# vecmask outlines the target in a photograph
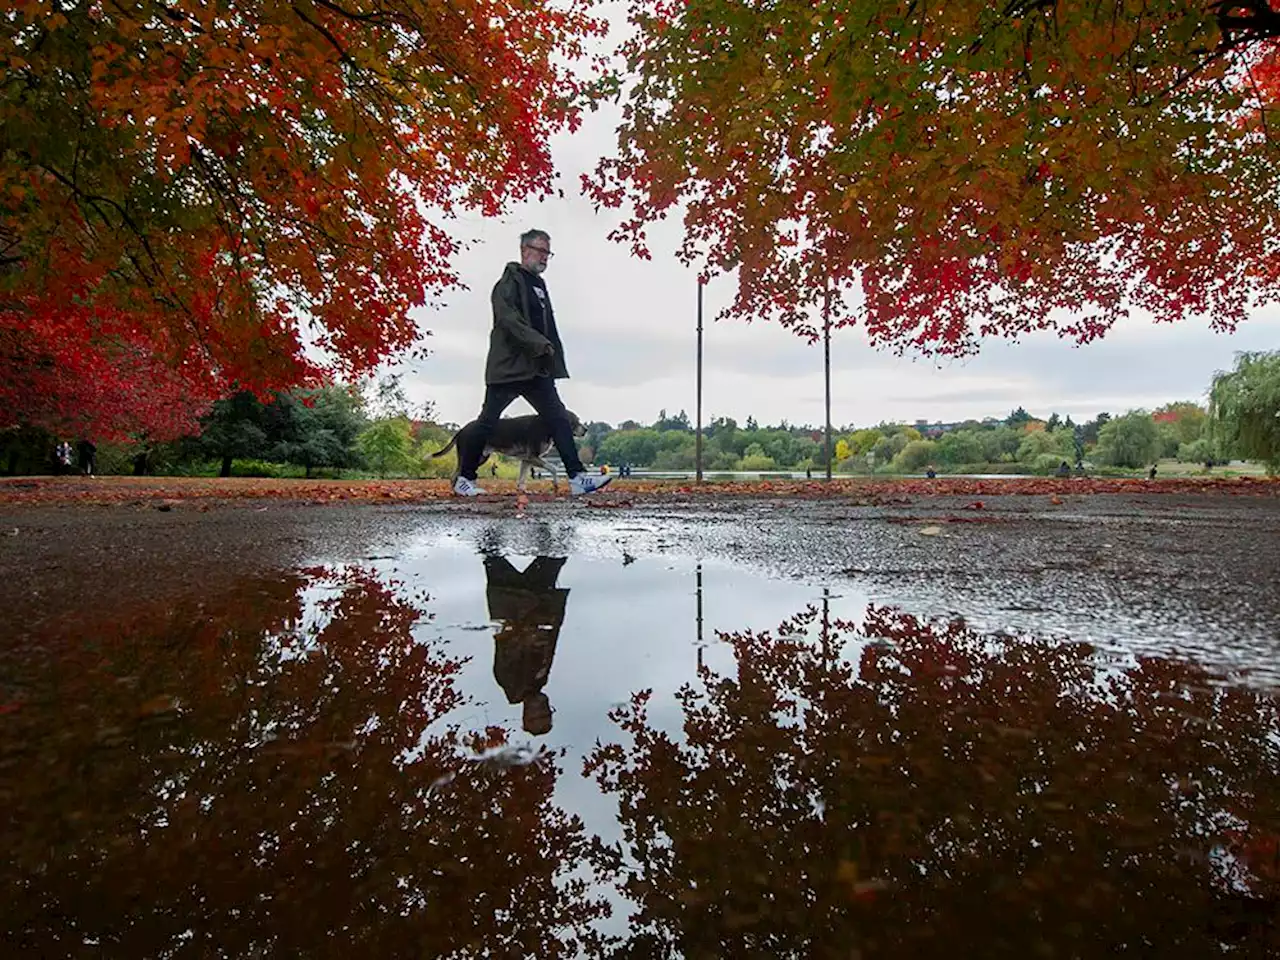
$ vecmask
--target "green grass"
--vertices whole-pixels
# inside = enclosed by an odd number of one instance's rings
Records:
[[[1234,461],[1228,466],[1215,466],[1207,473],[1202,463],[1186,463],[1171,459],[1162,459],[1157,463],[1159,476],[1174,476],[1183,477],[1187,476],[1250,477],[1263,477],[1267,475],[1265,464],[1243,461]]]

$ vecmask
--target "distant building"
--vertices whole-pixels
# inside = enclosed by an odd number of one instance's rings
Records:
[[[939,421],[931,422],[923,420],[916,420],[912,426],[926,439],[936,439],[942,435],[961,428],[965,422],[952,422],[944,423]]]

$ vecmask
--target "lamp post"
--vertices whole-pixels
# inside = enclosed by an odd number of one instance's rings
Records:
[[[697,286],[697,336],[696,359],[696,409],[695,448],[696,482],[701,483],[703,479],[702,395],[703,339],[703,295],[704,281],[699,275]]]
[[[702,565],[700,561],[696,566],[696,632],[697,664],[700,669],[703,665],[703,590]]]
[[[832,454],[831,394],[830,349],[830,337],[831,325],[830,314],[831,292],[829,282],[825,289],[823,313],[824,341],[825,414],[825,441],[824,445],[825,477],[829,482],[832,478]]]

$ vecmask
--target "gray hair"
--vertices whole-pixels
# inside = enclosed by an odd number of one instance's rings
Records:
[[[546,231],[538,229],[532,229],[521,234],[520,239],[521,247],[530,245],[537,240],[544,240],[550,242],[550,235]]]

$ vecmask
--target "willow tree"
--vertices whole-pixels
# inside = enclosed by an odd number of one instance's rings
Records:
[[[1210,424],[1220,449],[1233,452],[1238,456],[1265,462],[1273,473],[1280,472],[1280,352],[1265,353],[1243,353],[1238,356],[1234,370],[1215,375],[1210,396]]]

